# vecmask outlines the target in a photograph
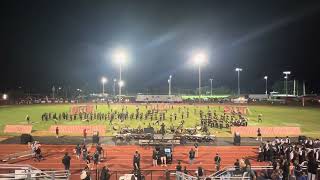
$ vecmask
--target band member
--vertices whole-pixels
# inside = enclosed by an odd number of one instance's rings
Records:
[[[56,138],[60,137],[59,136],[59,129],[57,125],[55,132],[56,132]]]
[[[261,122],[262,124],[262,114],[259,114],[258,117],[258,122]]]
[[[257,140],[256,138],[257,142],[260,138],[260,141],[262,141],[262,137],[260,128],[258,128],[257,133]]]
[[[30,116],[28,115],[26,115],[25,120],[26,120],[29,125],[30,123]]]
[[[87,129],[85,129],[87,128],[83,129],[83,133],[84,143],[86,141],[87,135]]]

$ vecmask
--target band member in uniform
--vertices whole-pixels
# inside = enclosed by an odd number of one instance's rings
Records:
[[[258,128],[257,133],[257,139],[256,139],[258,142],[259,138],[261,142],[262,140],[261,130],[262,129]]]
[[[59,136],[59,127],[57,125],[55,132],[56,130],[56,138],[60,137]]]

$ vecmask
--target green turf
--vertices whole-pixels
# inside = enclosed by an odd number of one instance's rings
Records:
[[[313,137],[320,137],[320,108],[300,107],[274,106],[248,106],[250,111],[249,120],[249,126],[300,126],[303,134]],[[4,135],[3,131],[5,124],[27,124],[24,117],[28,114],[30,116],[33,123],[33,132],[42,131],[46,131],[50,126],[54,124],[53,120],[46,122],[41,121],[41,114],[45,112],[54,112],[58,113],[63,112],[69,112],[71,105],[17,105],[13,106],[0,106],[0,135]],[[199,124],[199,114],[194,115],[194,108],[197,108],[198,112],[200,108],[207,112],[207,106],[196,107],[192,105],[186,105],[189,109],[190,115],[189,119],[185,119],[185,127],[193,127],[197,124]],[[151,120],[127,120],[121,123],[116,120],[113,123],[121,127],[130,127],[135,128],[139,126],[143,127],[147,127]],[[111,135],[115,133],[109,125],[110,122],[95,120],[89,123],[91,125],[105,125],[107,129],[107,135]],[[229,128],[221,130],[214,128],[209,130],[219,136],[230,136]],[[75,121],[67,121],[63,120],[59,121],[59,124],[69,125],[84,124],[89,124],[85,122],[80,122],[79,118]],[[165,123],[167,127],[171,124],[169,120],[169,113],[178,111],[178,107],[176,107],[172,110],[170,109],[168,114],[167,114]],[[108,112],[109,110],[107,105],[98,105],[98,109],[97,112]],[[223,106],[213,105],[209,108],[216,109],[217,113],[222,113],[223,109]],[[136,105],[127,105],[129,113],[135,111]],[[263,123],[257,123],[257,117],[260,112],[263,116]],[[111,108],[120,110],[122,105],[111,105]],[[140,109],[144,114],[145,110],[145,106],[140,105]],[[180,121],[173,121],[174,126],[177,126]],[[182,110],[185,105],[180,105]],[[155,126],[158,130],[161,126]],[[178,119],[182,116],[178,115]]]

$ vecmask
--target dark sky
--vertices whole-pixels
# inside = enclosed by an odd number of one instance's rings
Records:
[[[33,87],[34,91],[45,92],[50,91],[51,85],[69,85],[74,88],[87,86],[94,90],[100,89],[100,77],[104,75],[109,78],[118,78],[118,66],[110,59],[110,48],[123,47],[130,51],[130,59],[123,72],[123,78],[129,91],[139,92],[139,89],[166,87],[169,74],[173,74],[173,86],[184,88],[197,88],[197,67],[189,65],[190,52],[199,49],[204,49],[210,54],[209,63],[204,67],[202,72],[203,84],[209,84],[209,78],[214,77],[214,86],[225,86],[236,89],[236,78],[235,67],[242,67],[241,80],[242,89],[248,92],[264,93],[264,83],[263,76],[268,75],[271,83],[283,78],[282,71],[287,70],[293,71],[291,78],[307,81],[309,91],[320,92],[319,64],[320,40],[320,1],[282,0],[251,1],[177,0],[144,0],[82,1],[78,0],[70,1],[43,0],[35,1],[30,0],[26,1],[2,0],[0,7],[1,19],[0,42],[0,90],[21,87],[26,88]],[[111,90],[111,83],[107,83],[107,88]]]

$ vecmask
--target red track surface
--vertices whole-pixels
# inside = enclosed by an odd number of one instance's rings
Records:
[[[173,164],[168,165],[168,167],[160,167],[162,166],[154,167],[152,165],[152,148],[136,146],[104,146],[106,160],[99,165],[99,167],[106,165],[112,172],[112,179],[116,179],[116,176],[113,172],[118,171],[123,171],[122,173],[129,173],[132,168],[132,161],[134,152],[138,150],[141,155],[141,166],[142,170],[157,170],[152,173],[153,179],[160,179],[163,174],[163,170],[167,168],[170,170],[174,170],[178,160],[182,160],[182,166],[187,166],[187,169],[193,173],[201,162],[202,166],[206,171],[206,175],[211,174],[207,171],[214,171],[214,155],[218,152],[222,158],[222,167],[233,165],[236,159],[247,157],[251,159],[252,165],[263,165],[256,161],[257,151],[257,147],[249,146],[221,146],[217,147],[211,146],[199,146],[199,157],[194,161],[193,165],[188,165],[188,153],[191,147],[192,146],[178,146],[174,148],[173,157]],[[71,165],[71,172],[72,176],[71,179],[78,179],[82,168],[84,168],[85,164],[82,160],[78,160],[73,153],[74,145],[42,145],[42,151],[45,157],[45,160],[38,162],[33,161],[30,157],[20,158],[10,162],[10,163],[29,164],[40,169],[53,169],[58,170],[63,168],[61,160],[65,152],[69,152],[72,158]],[[20,152],[28,149],[27,145],[0,145],[0,158],[11,153]],[[147,179],[151,179],[151,174],[147,174]],[[121,174],[117,173],[118,179]],[[91,149],[93,153],[95,148]]]

